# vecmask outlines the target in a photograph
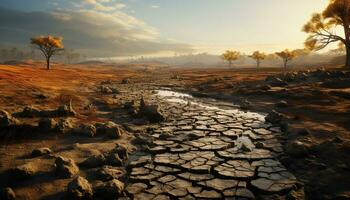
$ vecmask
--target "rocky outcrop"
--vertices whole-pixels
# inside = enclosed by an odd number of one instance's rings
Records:
[[[69,119],[60,119],[57,124],[55,128],[57,132],[62,133],[67,133],[72,131],[74,127],[71,120]]]
[[[288,144],[287,143],[286,149],[286,153],[292,157],[299,158],[306,157],[308,155],[308,151],[306,146],[303,142],[296,140],[297,141],[293,141]]]
[[[157,123],[161,122],[165,120],[165,117],[161,110],[159,105],[150,105],[145,102],[144,98],[141,98],[139,110],[137,112],[138,117],[145,118],[146,118],[152,123]]]
[[[55,161],[56,171],[57,176],[61,177],[62,178],[70,178],[74,176],[79,172],[79,168],[78,167],[72,159],[66,158],[59,156],[61,157],[57,157]]]

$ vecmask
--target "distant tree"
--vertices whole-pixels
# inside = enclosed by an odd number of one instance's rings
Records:
[[[79,60],[81,56],[81,55],[73,50],[64,50],[63,54],[62,55],[66,61],[66,62],[70,64],[71,63],[76,60]]]
[[[345,45],[346,53],[346,66],[350,67],[350,0],[330,0],[330,2],[326,9],[321,13],[317,13],[313,14],[311,19],[308,23],[303,26],[303,31],[309,34],[309,36],[305,42],[305,46],[311,50],[318,50],[322,49],[326,47],[330,44],[336,42],[340,42]],[[341,26],[344,30],[344,37],[341,35],[336,33],[337,26]]]
[[[62,51],[64,47],[62,43],[63,38],[61,37],[55,37],[48,35],[50,36],[41,36],[33,38],[31,38],[31,44],[37,47],[44,55],[46,59],[47,65],[47,70],[51,69],[50,68],[50,60],[53,55],[57,54]]]
[[[288,62],[295,58],[297,55],[296,51],[291,51],[288,49],[284,49],[286,50],[279,52],[274,53],[283,60],[284,68],[287,68]]]
[[[338,47],[334,49],[331,49],[329,52],[330,54],[335,55],[344,55],[346,53],[346,49],[344,44],[342,43],[338,43]]]
[[[253,51],[253,54],[249,56],[251,58],[255,60],[257,64],[257,68],[261,67],[260,66],[261,61],[266,59],[267,57],[268,56],[264,53],[259,51],[255,51],[254,53]]]
[[[228,50],[223,54],[222,53],[221,58],[229,63],[230,68],[231,66],[233,61],[238,60],[240,57],[240,52],[236,51],[232,51]]]

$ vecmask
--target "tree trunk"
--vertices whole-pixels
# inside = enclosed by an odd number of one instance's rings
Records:
[[[350,68],[350,46],[348,45],[346,45],[346,67]]]
[[[232,65],[232,61],[229,61],[229,67],[230,69]]]
[[[50,70],[50,58],[47,58],[46,62],[47,60],[47,67],[46,65],[47,68],[45,69]]]
[[[284,69],[287,69],[287,65],[288,61],[286,60],[284,60]]]
[[[257,60],[257,68],[260,68],[260,60]]]

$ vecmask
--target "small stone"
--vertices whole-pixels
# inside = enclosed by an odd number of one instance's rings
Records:
[[[83,200],[92,199],[93,193],[92,188],[90,184],[85,178],[78,176],[78,177],[68,184],[68,190],[67,188],[68,195],[71,199],[78,200]]]
[[[36,148],[38,149],[34,149],[32,152],[32,157],[37,157],[45,155],[49,155],[51,153],[51,149],[49,148]]]

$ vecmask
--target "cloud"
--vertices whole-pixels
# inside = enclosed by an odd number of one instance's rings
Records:
[[[82,6],[86,5],[91,6],[91,8],[97,11],[99,11],[108,12],[117,10],[122,9],[126,7],[126,5],[121,3],[114,3],[113,4],[114,0],[83,0],[82,2]]]
[[[151,8],[156,9],[160,8],[160,6],[156,5],[151,5]]]
[[[50,34],[64,37],[64,43],[67,48],[75,49],[90,56],[98,57],[125,56],[139,55],[157,53],[164,51],[181,52],[188,52],[192,50],[190,45],[176,42],[160,41],[158,32],[154,28],[149,26],[144,22],[119,10],[111,13],[105,13],[94,10],[80,10],[76,11],[68,10],[63,10],[52,12],[27,12],[5,9],[0,7],[0,43],[10,43],[18,45],[25,45],[29,44],[29,38],[33,36]]]

